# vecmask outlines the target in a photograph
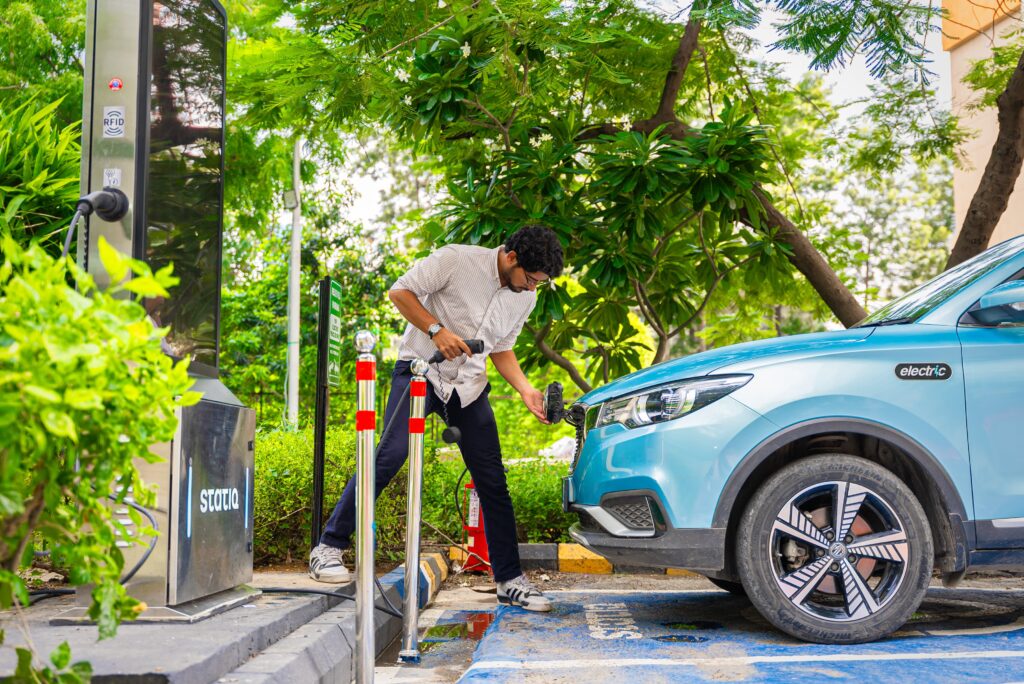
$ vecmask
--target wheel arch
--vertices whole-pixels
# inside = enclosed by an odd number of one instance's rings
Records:
[[[735,576],[734,546],[739,519],[751,498],[763,482],[782,467],[795,461],[822,453],[846,453],[867,458],[890,470],[910,488],[924,509],[930,524],[935,550],[935,564],[948,577],[966,571],[969,550],[974,545],[963,500],[945,469],[929,451],[910,437],[888,426],[868,420],[849,418],[833,419],[827,418],[807,421],[783,429],[763,441],[750,452],[732,472],[719,498],[714,515],[713,527],[727,529],[726,575]]]

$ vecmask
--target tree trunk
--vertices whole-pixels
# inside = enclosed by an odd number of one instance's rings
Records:
[[[857,301],[854,295],[844,284],[803,232],[776,208],[762,191],[755,188],[755,192],[767,215],[766,219],[769,225],[777,230],[777,236],[791,246],[793,252],[789,257],[790,262],[800,271],[843,325],[848,328],[866,317],[867,312]]]
[[[662,363],[668,359],[671,348],[670,341],[667,335],[658,335],[658,344],[652,365]]]
[[[947,270],[978,254],[986,249],[998,222],[1005,211],[1019,175],[1024,157],[1024,52],[1022,54],[1006,88],[997,100],[998,112],[998,134],[977,190],[972,199],[965,219],[946,265]]]

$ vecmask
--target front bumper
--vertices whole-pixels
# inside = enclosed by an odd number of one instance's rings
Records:
[[[667,520],[661,498],[653,490],[625,490],[606,494],[597,506],[576,504],[571,476],[563,479],[562,503],[565,511],[579,514],[581,523],[572,525],[569,531],[571,537],[586,548],[619,564],[645,567],[689,569],[720,576],[726,565],[726,528],[673,528]]]
[[[725,569],[726,528],[694,529],[668,529],[658,536],[643,538],[618,537],[608,533],[582,529],[581,525],[575,524],[568,530],[571,537],[585,547],[612,561],[627,565],[664,568],[681,568],[704,572],[719,573]]]

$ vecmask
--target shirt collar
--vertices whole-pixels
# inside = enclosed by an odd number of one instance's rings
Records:
[[[491,278],[498,283],[499,287],[501,286],[497,263],[502,246],[500,246],[491,250],[491,257],[489,263],[489,270]]]

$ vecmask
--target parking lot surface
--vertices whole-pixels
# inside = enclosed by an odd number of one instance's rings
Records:
[[[910,622],[887,640],[855,646],[828,646],[797,641],[771,627],[745,599],[714,589],[701,579],[677,584],[638,578],[633,589],[627,577],[562,582],[563,587],[547,591],[557,603],[551,613],[532,613],[516,608],[498,607],[484,599],[462,611],[458,605],[441,606],[430,629],[424,631],[425,656],[419,675],[405,667],[397,681],[641,683],[691,681],[830,681],[855,680],[933,682],[1024,682],[1024,581],[1012,580],[971,582],[959,589],[933,588]]]

